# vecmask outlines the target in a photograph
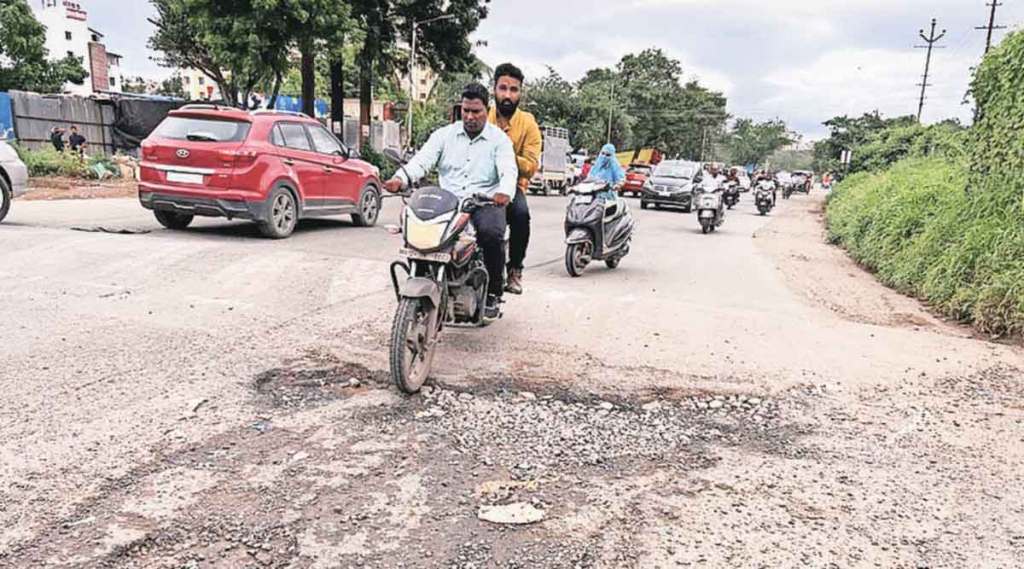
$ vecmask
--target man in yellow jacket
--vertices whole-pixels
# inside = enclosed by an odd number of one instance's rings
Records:
[[[512,141],[518,168],[517,194],[507,208],[507,221],[510,231],[508,273],[505,291],[514,294],[523,294],[522,277],[525,259],[529,243],[531,218],[526,195],[530,180],[539,169],[542,140],[540,129],[533,115],[518,109],[523,91],[524,76],[522,70],[509,63],[496,67],[494,93],[496,104],[490,110],[489,121],[503,130]]]

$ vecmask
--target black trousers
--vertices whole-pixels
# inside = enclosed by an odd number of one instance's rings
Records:
[[[507,224],[505,207],[487,206],[475,211],[472,216],[472,222],[477,234],[477,242],[483,252],[485,263],[489,276],[489,294],[502,297],[504,286],[504,274],[506,259],[504,241]]]
[[[531,233],[531,216],[526,194],[522,189],[518,189],[515,197],[507,208],[507,222],[510,230],[509,243],[509,256],[508,265],[509,269],[518,270],[523,270]]]

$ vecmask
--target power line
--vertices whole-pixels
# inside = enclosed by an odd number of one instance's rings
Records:
[[[937,21],[934,17],[931,21],[931,31],[929,36],[925,36],[923,28],[919,32],[919,36],[928,44],[924,46],[914,46],[920,49],[927,49],[927,54],[923,80],[921,84],[921,91],[917,119],[919,123],[922,117],[927,87],[932,86],[928,83],[928,79],[930,72],[930,67],[933,49],[936,49],[935,43],[945,37],[947,30],[943,29],[940,34],[936,37],[936,29]],[[942,49],[943,45],[936,48]]]
[[[992,2],[985,5],[990,7],[991,9],[988,25],[974,28],[977,30],[987,30],[987,35],[985,53],[987,54],[991,48],[993,34],[994,30],[999,30],[1006,29],[1006,26],[999,26],[995,25],[995,17],[997,8],[1003,5],[1002,3],[997,0],[992,0]]]

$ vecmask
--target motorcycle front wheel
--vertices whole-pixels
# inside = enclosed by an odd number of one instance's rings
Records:
[[[703,234],[707,234],[711,230],[712,224],[711,219],[707,218],[701,218],[700,221],[702,232]]]
[[[401,392],[412,395],[419,392],[429,375],[434,357],[436,344],[438,309],[434,307],[429,307],[429,303],[423,299],[402,298],[395,314],[392,331],[389,357],[392,380]]]
[[[566,268],[569,275],[574,278],[581,277],[589,261],[589,251],[592,247],[590,243],[575,243],[569,245],[566,250],[565,261]]]

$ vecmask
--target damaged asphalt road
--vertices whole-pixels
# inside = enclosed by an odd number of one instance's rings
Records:
[[[559,264],[561,199],[534,199],[535,244],[525,297],[510,299],[505,319],[486,330],[457,330],[446,336],[432,385],[417,397],[404,397],[388,384],[384,346],[394,305],[385,270],[397,247],[381,228],[364,231],[333,221],[309,224],[286,243],[254,239],[245,225],[210,220],[183,234],[161,231],[128,200],[89,201],[63,212],[61,203],[26,203],[18,211],[27,224],[0,227],[0,294],[9,331],[0,378],[6,404],[0,412],[0,566],[7,567],[838,567],[1014,566],[1024,564],[1024,494],[1015,482],[1024,465],[1021,349],[982,341],[929,315],[917,304],[882,288],[820,239],[819,199],[796,198],[765,220],[750,214],[742,203],[718,236],[700,236],[691,216],[637,211],[642,229],[634,252],[617,272],[594,267],[579,281],[566,278]],[[67,230],[88,222],[151,229],[150,235],[103,235]]]

